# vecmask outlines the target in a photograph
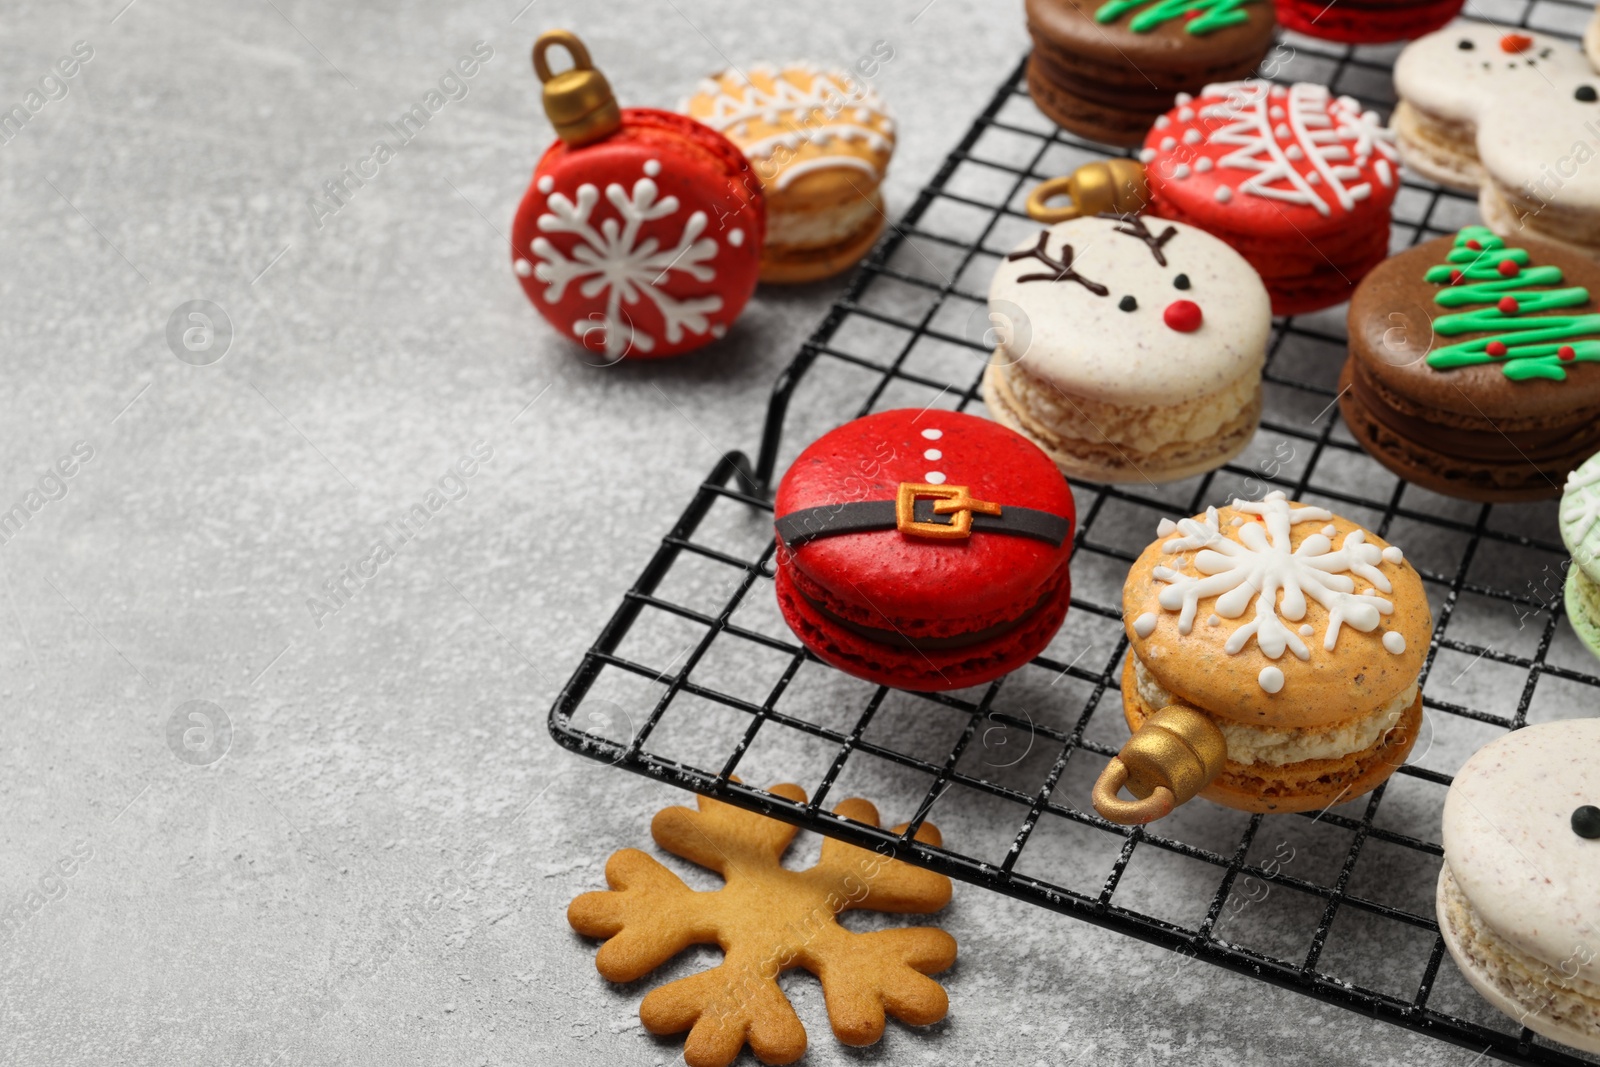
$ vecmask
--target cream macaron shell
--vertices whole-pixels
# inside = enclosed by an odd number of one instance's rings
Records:
[[[1466,977],[1489,1001],[1541,1034],[1588,1051],[1600,1051],[1600,839],[1580,838],[1571,823],[1575,808],[1600,803],[1600,718],[1543,723],[1508,733],[1475,753],[1457,774],[1445,800],[1441,827],[1445,866],[1440,878],[1439,917],[1446,943]]]
[[[1131,222],[1106,216],[1062,222],[1025,240],[998,266],[989,290],[991,313],[1005,316],[1010,308],[1019,309],[1027,326],[1003,332],[999,360],[1022,363],[1030,375],[1072,395],[1119,406],[1183,404],[1233,389],[1242,378],[1259,376],[1271,327],[1270,301],[1257,273],[1233,248],[1195,227],[1153,218]],[[1179,299],[1195,303],[1203,316],[1198,328],[1184,333],[1165,324],[1164,309]],[[1158,241],[1169,229],[1175,231],[1155,248],[1145,238],[1129,233],[1139,224]],[[1136,303],[1134,310],[1123,310],[1130,296]],[[1071,267],[1065,277],[1059,268],[1063,262]]]
[[[1509,31],[1491,24],[1463,22],[1452,25],[1414,41],[1402,51],[1394,66],[1394,80],[1398,97],[1433,117],[1456,123],[1476,123],[1487,110],[1506,103],[1509,110],[1521,110],[1530,94],[1543,94],[1553,84],[1562,85],[1594,76],[1585,58],[1570,42],[1540,34],[1517,31],[1534,42],[1521,53],[1505,53],[1499,44]],[[1473,48],[1461,48],[1462,41],[1471,41]],[[1570,138],[1561,151],[1571,147]]]

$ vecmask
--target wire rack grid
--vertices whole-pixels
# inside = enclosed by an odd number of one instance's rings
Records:
[[[549,727],[560,745],[604,762],[731,802],[1173,950],[1173,968],[1150,981],[1181,981],[1190,962],[1201,960],[1515,1063],[1573,1065],[1600,1062],[1537,1036],[1477,998],[1446,956],[1431,902],[1442,858],[1437,821],[1452,774],[1481,744],[1531,721],[1584,715],[1600,695],[1594,662],[1561,623],[1565,554],[1555,530],[1555,505],[1481,506],[1433,495],[1396,479],[1360,452],[1336,414],[1337,377],[1346,347],[1342,309],[1277,321],[1265,370],[1266,412],[1250,451],[1218,472],[1166,486],[1074,486],[1080,520],[1072,563],[1075,593],[1064,629],[1036,661],[992,685],[946,694],[914,694],[863,684],[823,665],[797,644],[776,613],[769,485],[782,460],[845,419],[903,405],[976,411],[989,322],[983,292],[997,259],[1037,228],[1020,209],[1031,185],[1108,153],[1061,131],[1033,109],[1019,64],[775,384],[756,462],[731,452],[713,468],[556,700]],[[1153,827],[1128,829],[1103,821],[1088,804],[1091,784],[1125,739],[1118,684],[1127,645],[1120,617],[1121,580],[1159,521],[1276,487],[1301,501],[1323,504],[1402,544],[1424,578],[1437,625],[1424,670],[1425,727],[1404,767],[1372,794],[1316,814],[1262,817],[1195,802]],[[1347,48],[1286,34],[1262,68],[1278,81],[1318,81],[1388,111],[1394,48]],[[1477,221],[1475,201],[1407,176],[1395,207],[1392,247],[1402,248]],[[1469,4],[1479,19],[1575,38],[1594,9],[1573,0]],[[832,814],[829,802],[860,792],[910,822],[900,834]],[[795,803],[758,786],[797,780],[811,797]],[[945,846],[912,840],[936,808]]]

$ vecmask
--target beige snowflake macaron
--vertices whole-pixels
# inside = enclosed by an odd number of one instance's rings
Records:
[[[762,63],[742,71],[728,70],[704,82],[680,110],[728,137],[749,158],[767,197],[768,225],[761,269],[762,281],[781,283],[809,282],[837,274],[857,263],[875,244],[886,222],[880,187],[895,147],[895,125],[878,93],[863,80],[841,71],[798,62],[779,69]]]

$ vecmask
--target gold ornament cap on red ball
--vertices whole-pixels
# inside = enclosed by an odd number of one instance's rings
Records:
[[[542,95],[544,109],[559,137],[568,145],[579,146],[601,140],[620,129],[622,122],[621,112],[607,79],[593,64],[586,47],[572,31],[556,29],[541,34],[532,48],[533,68],[543,86]],[[572,59],[574,66],[558,74],[552,74],[548,61],[548,50],[558,46],[566,50]]]

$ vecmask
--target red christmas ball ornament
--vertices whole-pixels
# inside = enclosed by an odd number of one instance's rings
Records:
[[[1575,359],[1576,355],[1574,348],[1568,345],[1561,345],[1558,350],[1558,358],[1563,361],[1571,361]]]
[[[1519,303],[1515,297],[1510,296],[1506,296],[1501,298],[1497,305],[1498,310],[1506,315],[1512,315],[1517,313],[1520,309]]]
[[[571,32],[556,30],[542,34],[533,47],[533,66],[543,85],[544,107],[559,136],[539,161],[512,226],[513,268],[529,300],[555,328],[610,363],[625,358],[658,358],[684,354],[723,336],[755,290],[766,226],[766,210],[758,179],[743,154],[722,135],[683,115],[652,109],[619,108],[603,75],[594,68],[584,44]],[[572,68],[551,74],[546,53],[557,45],[572,55]]]
[[[1504,343],[1497,340],[1491,340],[1486,346],[1486,350],[1489,355],[1495,357],[1500,357],[1505,356],[1508,350]]]
[[[1512,260],[1508,259],[1504,259],[1499,262],[1497,269],[1498,273],[1505,277],[1512,277],[1520,274],[1520,268],[1518,264]]]

